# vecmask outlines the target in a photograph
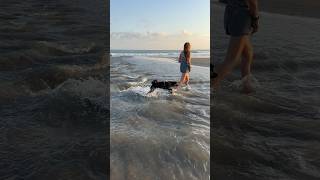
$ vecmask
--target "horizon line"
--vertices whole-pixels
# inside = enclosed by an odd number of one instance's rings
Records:
[[[183,50],[181,49],[110,49],[110,51],[113,50],[128,50],[141,51],[148,50],[151,51],[149,50],[158,51],[173,50]],[[210,51],[210,49],[194,49],[190,51],[208,50]]]

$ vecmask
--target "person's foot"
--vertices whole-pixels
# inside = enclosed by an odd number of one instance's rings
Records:
[[[249,82],[245,82],[247,83],[244,83],[243,87],[242,92],[246,94],[249,94],[254,92],[254,90],[250,83]]]
[[[186,90],[191,90],[191,88],[189,84],[186,84]]]
[[[181,84],[180,82],[179,84],[176,88],[176,90],[180,90],[183,86],[182,82]]]

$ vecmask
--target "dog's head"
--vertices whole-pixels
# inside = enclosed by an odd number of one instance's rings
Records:
[[[158,82],[158,80],[153,80],[152,82],[152,86],[156,85]]]

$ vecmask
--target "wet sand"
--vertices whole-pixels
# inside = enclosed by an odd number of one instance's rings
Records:
[[[260,0],[259,2],[259,6],[261,10],[262,11],[275,13],[280,14],[298,16],[320,18],[320,12],[319,14],[320,5],[320,1],[318,0]]]
[[[297,16],[290,16],[267,12],[262,0],[261,7],[261,24],[259,32],[252,37],[255,57],[252,70],[255,92],[250,95],[241,94],[241,70],[237,67],[221,84],[221,89],[211,93],[214,97],[211,109],[213,120],[213,125],[211,139],[213,147],[213,169],[211,173],[217,179],[268,179],[319,179],[320,175],[318,159],[319,155],[320,137],[318,130],[320,126],[319,101],[319,87],[320,82],[319,75],[319,41],[320,19]],[[217,65],[221,64],[225,58],[229,37],[225,34],[223,25],[224,9],[223,5],[218,6],[214,4],[213,9],[211,36],[214,44],[212,57]],[[281,11],[271,4],[276,1],[268,1],[271,10],[283,13],[281,14],[292,12],[296,1],[290,1],[290,8]],[[309,7],[300,7],[301,12]]]
[[[273,13],[286,15],[297,16],[307,17],[320,18],[320,12],[319,14],[320,5],[320,1],[318,0],[260,0],[258,1],[259,5],[259,9],[264,12],[268,12]],[[222,4],[224,3],[219,3],[218,0],[212,0],[211,3],[218,4]]]
[[[205,67],[209,67],[210,63],[210,62],[209,58],[192,58],[191,63],[193,65]],[[176,60],[178,61],[178,57]]]

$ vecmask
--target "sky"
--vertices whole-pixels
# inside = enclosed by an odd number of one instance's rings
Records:
[[[111,42],[110,40],[111,49],[146,50],[174,50],[181,49],[184,43],[188,41],[192,44],[192,49],[210,49],[210,4],[209,0],[110,0],[110,18]]]

